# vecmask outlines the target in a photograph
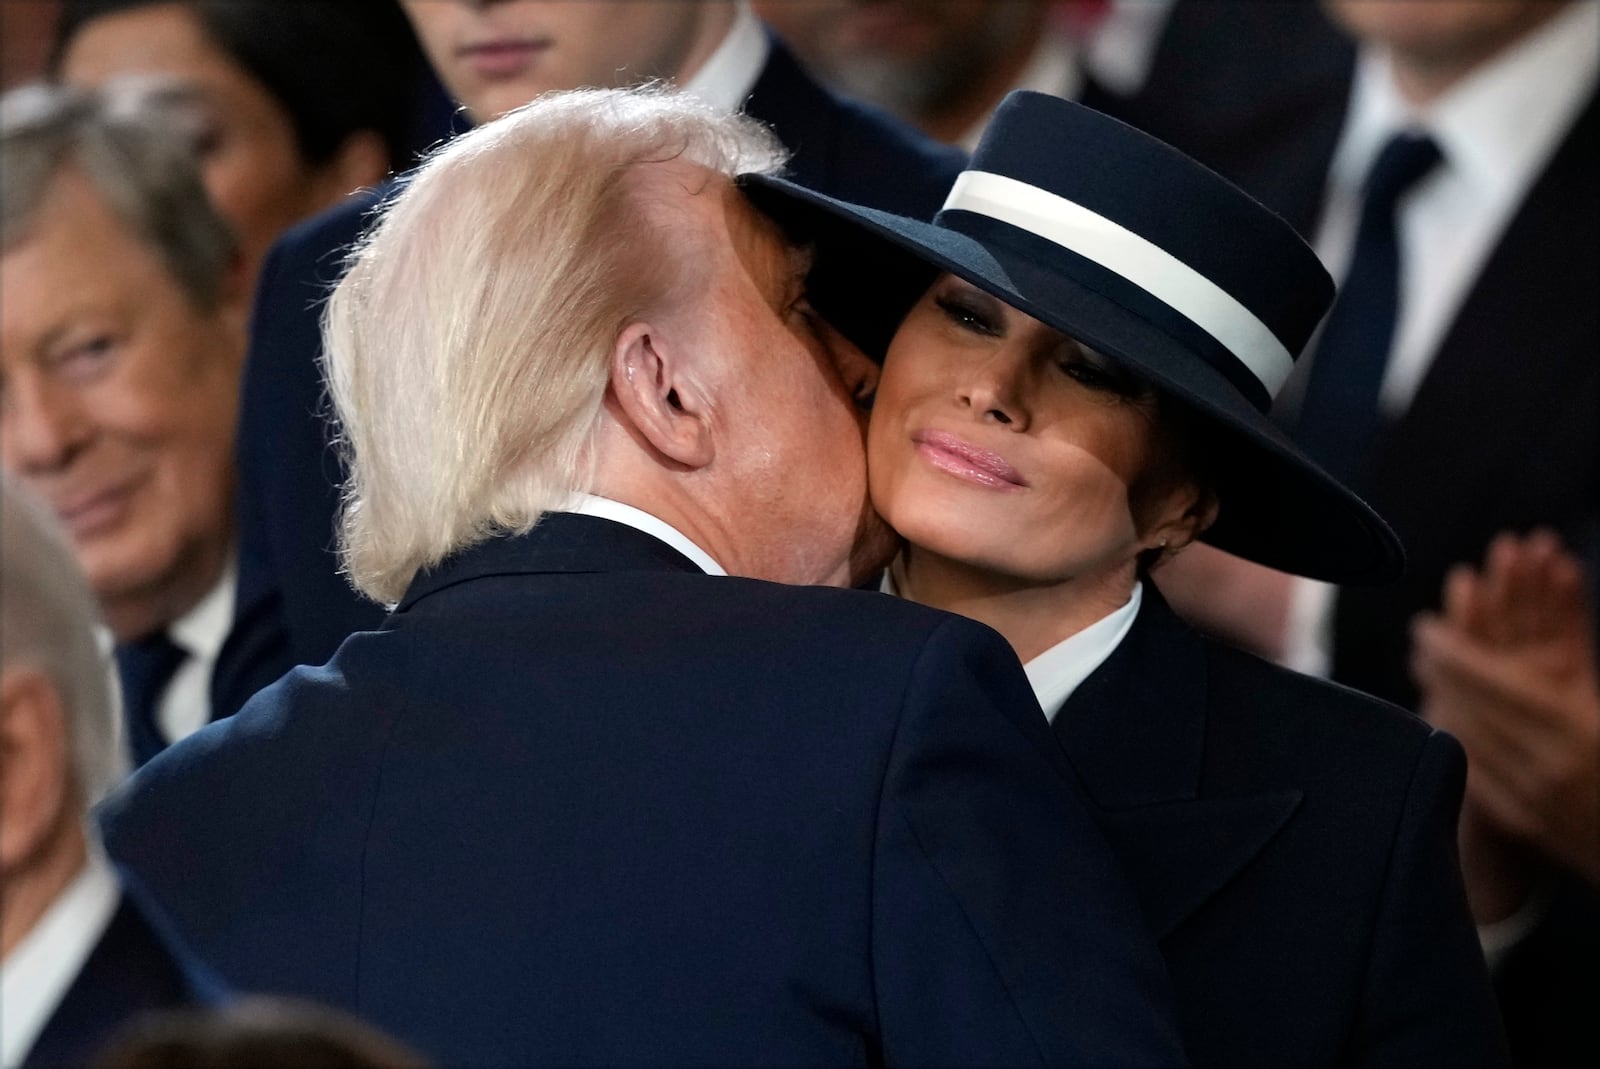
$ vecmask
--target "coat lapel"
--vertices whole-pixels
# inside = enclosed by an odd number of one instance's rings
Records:
[[[1302,798],[1297,790],[1234,796],[1212,796],[1203,791],[1208,673],[1204,642],[1183,624],[1148,583],[1140,614],[1121,647],[1073,693],[1054,721],[1054,731],[1101,813],[1100,825],[1129,878],[1156,938],[1165,938],[1250,863],[1292,816]]]

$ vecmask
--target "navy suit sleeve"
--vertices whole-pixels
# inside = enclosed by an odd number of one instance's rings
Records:
[[[1421,751],[1393,847],[1377,923],[1358,1034],[1361,1047],[1351,1059],[1354,1064],[1377,1066],[1447,1065],[1476,1066],[1509,1064],[1504,1035],[1466,899],[1456,852],[1456,826],[1465,784],[1466,760],[1458,742],[1442,732],[1434,732]]]
[[[386,612],[357,595],[340,573],[333,548],[335,520],[344,473],[330,441],[327,406],[320,367],[322,306],[340,272],[344,252],[358,235],[385,188],[363,194],[290,231],[275,244],[262,268],[250,331],[250,346],[243,376],[236,459],[239,482],[236,505],[239,528],[238,594],[232,631],[220,655],[213,686],[214,715],[234,713],[250,696],[297,664],[322,664],[349,633],[378,626]]]
[[[932,635],[908,685],[882,787],[873,880],[873,968],[884,1055],[889,1064],[1173,1065],[1185,1061],[1169,1009],[1170,997],[1164,968],[1137,915],[1132,892],[1124,883],[1009,648],[991,632],[964,621],[948,621]]]

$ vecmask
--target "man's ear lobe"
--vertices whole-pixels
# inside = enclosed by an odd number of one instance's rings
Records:
[[[692,385],[677,345],[646,323],[639,322],[628,325],[615,341],[611,357],[609,385],[625,420],[639,436],[656,451],[675,463],[694,470],[703,467],[712,461],[715,450],[697,390]]]

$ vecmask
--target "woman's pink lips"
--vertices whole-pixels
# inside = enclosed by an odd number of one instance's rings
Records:
[[[480,76],[490,78],[503,78],[517,75],[528,69],[549,46],[549,42],[541,39],[531,40],[495,40],[464,46],[458,52]]]
[[[912,438],[920,455],[934,466],[953,475],[991,488],[1011,490],[1026,488],[1027,480],[999,454],[979,447],[955,435],[940,431],[920,431],[913,434]]]

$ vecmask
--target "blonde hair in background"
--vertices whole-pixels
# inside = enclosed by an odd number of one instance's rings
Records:
[[[680,158],[724,175],[775,170],[785,157],[771,133],[749,118],[719,114],[684,93],[653,87],[552,93],[456,138],[429,156],[355,251],[323,317],[325,368],[349,475],[340,525],[340,552],[346,572],[358,590],[381,602],[397,602],[416,573],[491,535],[529,530],[543,513],[590,484],[586,454],[606,386],[611,346],[629,322],[693,291],[695,235],[675,234],[647,194],[640,168]]]
[[[108,652],[109,638],[101,629],[97,603],[53,514],[8,474],[0,472],[0,672],[25,665],[39,669],[54,682],[65,710],[73,769],[84,813],[117,783],[126,771],[121,746],[119,709]]]

